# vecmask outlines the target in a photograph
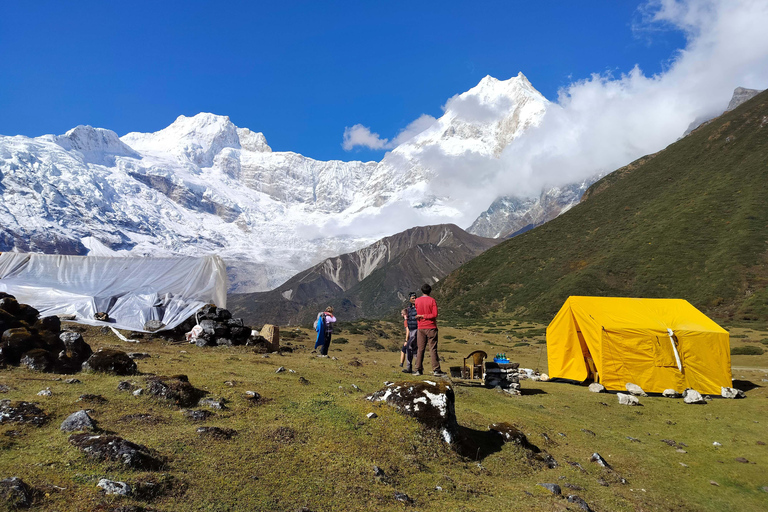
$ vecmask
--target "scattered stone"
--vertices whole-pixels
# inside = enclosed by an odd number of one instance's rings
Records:
[[[222,428],[213,426],[215,427],[201,427],[197,428],[196,432],[200,435],[204,437],[209,437],[213,439],[220,440],[227,440],[238,434],[236,430],[228,428]]]
[[[705,404],[707,403],[698,391],[688,388],[683,393],[683,399],[686,404]]]
[[[550,379],[548,375],[544,373],[540,375],[540,379],[542,382],[546,382]]]
[[[74,378],[69,378],[71,379],[66,379],[64,382],[67,384],[78,384],[82,382],[78,379]]]
[[[279,351],[280,348],[279,343],[280,336],[279,335],[279,327],[275,325],[265,324],[259,334],[271,347],[272,351]]]
[[[688,452],[686,451],[681,448],[677,448],[676,450],[678,453],[682,453],[684,454]]]
[[[182,407],[190,407],[195,405],[199,402],[201,398],[207,394],[205,391],[196,388],[190,384],[187,375],[177,375],[173,376],[154,376],[146,379],[147,384],[146,391],[149,395],[172,402],[174,405]]]
[[[746,398],[746,394],[741,390],[730,387],[721,387],[721,396],[725,398],[733,399],[738,398]]]
[[[626,436],[626,438],[632,442],[640,443],[641,441],[638,439],[630,436]]]
[[[42,372],[53,372],[55,362],[53,354],[46,350],[42,349],[34,349],[25,353],[20,360],[20,365],[29,368],[30,370]]]
[[[225,381],[224,384],[230,387],[234,387],[235,386],[235,382],[233,381]]]
[[[597,436],[596,435],[593,431],[586,429],[579,429],[586,434],[593,436]]]
[[[578,469],[582,472],[586,472],[586,470],[582,467],[580,463],[566,460],[566,463]],[[575,489],[578,490],[583,490],[581,489]]]
[[[407,382],[394,383],[366,397],[369,401],[384,401],[396,408],[400,413],[413,417],[422,424],[429,428],[438,430],[446,443],[453,443],[458,433],[458,424],[455,414],[455,397],[453,389],[446,382],[435,383],[427,381]]]
[[[710,484],[714,486],[718,486],[719,488],[720,484],[713,480],[710,480]]]
[[[6,393],[10,391],[11,389],[10,387],[4,384],[0,384],[0,393]]]
[[[354,390],[359,392],[360,391],[362,390],[355,384],[352,384],[351,386]]]
[[[601,384],[597,383],[591,383],[588,388],[590,392],[599,393],[605,392],[606,388]]]
[[[309,385],[310,383],[310,381],[309,381],[303,377],[299,377],[298,382],[303,385]]]
[[[37,394],[37,396],[43,396],[48,397],[52,396],[52,392],[50,388],[48,387],[43,390],[39,391]]]
[[[164,467],[164,461],[153,453],[145,446],[133,443],[115,435],[93,435],[85,433],[71,435],[69,439],[70,443],[85,453],[89,458],[101,461],[112,461],[119,462],[132,469],[145,470],[156,470]]]
[[[144,325],[144,329],[145,331],[154,332],[159,330],[166,326],[165,325],[164,323],[158,320],[148,320]]]
[[[227,409],[224,399],[205,398],[199,401],[198,405],[202,406],[206,406],[215,409],[220,410]]]
[[[397,501],[408,504],[412,504],[413,503],[413,499],[408,496],[407,494],[399,492],[395,492],[394,497]]]
[[[100,395],[94,394],[84,394],[80,395],[77,401],[87,402],[88,403],[99,404],[99,405],[107,403],[107,399],[106,399]]]
[[[562,493],[561,487],[559,485],[551,483],[537,483],[536,485],[541,487],[547,490],[553,494],[557,496],[561,495]]]
[[[144,391],[144,389],[142,388],[138,388],[132,392],[132,395],[137,397],[143,395]]]
[[[609,483],[605,480],[602,478],[598,478],[597,483],[602,486],[607,487],[609,486]]]
[[[215,413],[205,410],[184,410],[183,413],[185,417],[193,421],[205,421]]]
[[[150,354],[146,352],[131,352],[126,355],[133,360],[137,360],[151,358]]]
[[[567,483],[563,486],[569,489],[580,491],[582,491],[585,489],[581,486],[576,484]]]
[[[0,480],[0,497],[11,510],[17,508],[27,508],[32,506],[35,496],[35,490],[18,477],[13,477]]]
[[[137,365],[126,353],[118,350],[108,349],[103,349],[92,354],[82,365],[83,371],[93,371],[123,376],[137,374]]]
[[[635,384],[631,383],[627,383],[626,386],[625,386],[627,390],[631,395],[636,396],[647,397],[647,395],[641,387]]]
[[[610,465],[607,462],[599,453],[595,452],[596,453],[593,453],[590,459],[590,462],[595,462],[599,465],[608,469],[612,469]]]
[[[72,414],[65,419],[60,426],[60,430],[67,432],[71,432],[85,430],[96,430],[96,423],[88,414],[85,410],[81,410]]]
[[[618,400],[620,405],[636,406],[640,405],[639,399],[635,396],[622,393],[617,393]]]
[[[374,419],[378,417],[378,416],[375,412],[371,412],[366,415],[368,419]]]
[[[0,424],[8,423],[29,424],[36,426],[43,426],[48,420],[48,416],[40,409],[35,404],[23,401],[13,402],[9,400],[0,400]]]
[[[676,390],[672,389],[665,389],[662,394],[663,396],[671,398],[678,398],[681,396]]]
[[[717,447],[721,447],[722,445],[722,444],[716,441],[714,443],[713,441],[713,446]]]
[[[674,440],[668,439],[661,439],[661,441],[669,446],[673,447],[677,446],[677,444]]]
[[[293,374],[297,373],[295,370],[289,369],[289,371],[288,369],[289,373],[295,373]]]
[[[734,459],[737,462],[744,463],[746,464],[750,462],[746,459],[747,458],[742,457],[738,457]]]
[[[581,509],[586,512],[592,512],[592,510],[585,500],[580,497],[576,495],[568,495],[566,499],[568,503],[573,503]]]
[[[682,462],[679,462],[679,463],[681,466],[686,468],[689,467],[688,465]]]
[[[761,441],[757,441],[756,444],[761,446],[765,446],[766,444],[765,442]]]
[[[281,373],[286,371],[286,368],[282,366],[275,371],[275,373]]]
[[[97,485],[99,488],[103,489],[106,495],[110,495],[129,496],[133,493],[130,485],[124,482],[114,481],[106,479],[100,479]]]

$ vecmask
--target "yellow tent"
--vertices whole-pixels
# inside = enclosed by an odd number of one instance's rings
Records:
[[[637,384],[646,391],[659,393],[670,388],[680,392],[689,387],[705,394],[721,394],[721,387],[732,387],[729,341],[729,333],[686,301],[679,299],[651,299],[590,297],[572,296],[568,299],[549,325],[546,331],[549,372],[551,377],[583,381],[591,376],[610,390],[624,390],[627,383]]]

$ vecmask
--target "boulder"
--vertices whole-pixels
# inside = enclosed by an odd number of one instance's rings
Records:
[[[741,390],[730,387],[721,387],[721,396],[725,398],[733,399],[738,398],[746,398],[745,393]]]
[[[19,365],[21,358],[23,354],[38,347],[37,341],[37,337],[32,334],[27,328],[21,327],[4,330],[0,339],[0,350],[4,358],[6,363],[16,366]]]
[[[566,499],[568,503],[572,503],[578,506],[582,510],[586,512],[593,512],[593,511],[586,501],[577,495],[568,495]]]
[[[133,375],[137,373],[137,365],[126,353],[118,350],[108,349],[104,349],[92,354],[81,366],[84,371],[92,371],[112,374],[122,376]]]
[[[559,485],[552,483],[537,483],[536,485],[541,487],[547,490],[551,493],[559,497],[562,493],[561,487]]]
[[[457,439],[458,425],[455,414],[455,396],[452,387],[444,382],[437,383],[426,380],[419,382],[407,382],[391,383],[386,387],[366,397],[369,401],[383,401],[393,406],[401,413],[413,417],[426,427],[439,431],[446,443],[453,443]]]
[[[28,508],[32,506],[35,496],[35,490],[18,477],[12,477],[0,480],[0,497],[9,510],[20,508]]]
[[[60,426],[60,430],[67,432],[71,432],[85,430],[96,430],[96,423],[88,414],[85,410],[81,410],[72,414],[65,419]]]
[[[640,405],[639,399],[635,396],[622,393],[617,393],[618,400],[620,405],[636,406]]]
[[[64,344],[63,353],[59,353],[59,365],[62,370],[68,370],[62,373],[73,373],[78,371],[82,368],[82,364],[94,353],[89,344],[85,342],[81,334],[77,332],[63,332],[59,334],[59,340]]]
[[[148,320],[144,325],[144,329],[145,331],[154,332],[159,330],[166,326],[165,325],[165,324],[159,320]]]
[[[20,305],[15,297],[8,295],[0,299],[0,308],[15,317],[17,317],[20,309]]]
[[[133,493],[130,485],[124,482],[110,480],[102,478],[98,481],[97,487],[103,489],[106,495],[110,495],[129,496]]]
[[[49,372],[53,371],[55,362],[54,357],[51,353],[46,350],[37,348],[25,353],[20,360],[20,365],[35,371],[44,372]]]
[[[31,326],[35,324],[39,316],[39,311],[33,307],[29,305],[25,304],[19,304],[19,308],[17,313],[15,313],[15,316],[24,322]]]
[[[70,435],[69,442],[85,453],[89,458],[99,461],[114,461],[133,469],[149,471],[161,469],[164,465],[164,461],[153,453],[145,446],[133,443],[115,435],[95,435],[85,433]]]
[[[56,334],[57,336],[61,330],[61,319],[56,316],[48,316],[39,319],[34,325],[33,328],[37,330]]]
[[[43,426],[49,419],[47,415],[33,403],[22,401],[13,402],[9,400],[0,400],[0,424],[12,423],[23,424],[30,424],[36,426]]]
[[[263,337],[270,346],[272,351],[278,351],[280,347],[279,344],[279,327],[275,325],[265,324],[260,332],[260,336]]]
[[[199,400],[208,393],[196,388],[190,384],[186,375],[177,375],[175,376],[155,376],[147,378],[147,385],[146,392],[150,395],[166,400],[170,401],[175,405],[183,407],[190,407],[196,405]]]
[[[663,396],[671,398],[678,398],[681,396],[676,390],[672,389],[665,389],[662,394]]]
[[[611,467],[599,453],[595,452],[596,453],[593,453],[590,459],[591,462],[594,462],[603,467],[608,468],[606,469],[611,469]]]
[[[647,395],[641,387],[635,384],[631,383],[627,383],[625,387],[626,387],[627,390],[631,395],[636,396],[646,397]]]
[[[590,392],[598,393],[605,392],[606,388],[601,384],[595,382],[590,384],[588,388]]]
[[[207,410],[186,410],[182,412],[186,418],[192,421],[203,421],[207,420],[211,416],[215,414]]]
[[[707,402],[698,391],[691,389],[693,388],[687,388],[683,393],[683,399],[686,404],[706,404]]]
[[[211,438],[217,440],[227,440],[238,434],[236,430],[228,428],[212,427],[199,427],[196,431],[200,436],[205,437]]]
[[[98,312],[94,314],[94,319],[98,321],[107,322],[111,321],[110,320],[109,315],[105,312]]]

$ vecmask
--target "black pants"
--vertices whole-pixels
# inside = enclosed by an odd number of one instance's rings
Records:
[[[325,331],[325,336],[324,343],[321,347],[320,351],[321,355],[327,355],[329,348],[331,342],[332,332]]]

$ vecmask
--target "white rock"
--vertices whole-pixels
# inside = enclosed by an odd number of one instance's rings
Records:
[[[721,387],[721,397],[732,399],[737,398],[745,398],[746,396],[744,392],[740,390],[730,387]]]
[[[42,390],[37,393],[37,396],[44,396],[48,397],[52,396],[52,392],[50,388],[45,388],[47,389]]]
[[[639,399],[635,396],[622,393],[617,393],[618,400],[620,405],[624,405],[635,406],[640,405]]]
[[[662,392],[663,396],[671,398],[678,398],[681,396],[676,390],[672,389],[667,389]]]
[[[629,393],[635,396],[639,396],[646,397],[647,395],[641,387],[635,384],[631,383],[627,383],[625,387]]]
[[[544,373],[540,375],[540,379],[542,382],[546,382],[549,381],[549,376],[546,374]]]
[[[143,388],[139,388],[139,389],[134,390],[132,394],[135,396],[140,396],[142,395],[144,391]]]
[[[132,492],[130,485],[124,482],[114,481],[106,479],[102,479],[98,481],[97,487],[104,489],[106,495],[113,495],[130,496]]]
[[[722,445],[722,444],[716,441],[714,443],[713,441],[713,446],[717,447],[721,447]]]
[[[598,383],[593,383],[591,384],[590,384],[588,389],[592,392],[597,393],[605,392],[605,388],[602,384]]]
[[[366,415],[368,419],[373,419],[378,417],[376,413],[375,412],[371,412]]]
[[[706,401],[698,391],[688,388],[683,393],[683,399],[686,404],[706,404]]]

